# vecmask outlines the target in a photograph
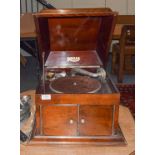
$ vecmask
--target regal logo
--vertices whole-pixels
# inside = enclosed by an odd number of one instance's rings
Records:
[[[67,57],[67,62],[76,62],[80,61],[80,57]]]

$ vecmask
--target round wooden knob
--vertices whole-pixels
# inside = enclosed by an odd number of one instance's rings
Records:
[[[85,123],[85,119],[81,119],[81,123],[84,124]]]
[[[131,34],[130,30],[127,30],[127,35],[130,35]]]
[[[71,118],[69,121],[70,124],[73,124],[74,122]]]

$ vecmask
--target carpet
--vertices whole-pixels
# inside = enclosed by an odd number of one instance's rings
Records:
[[[135,84],[116,84],[120,92],[120,96],[121,104],[128,107],[130,110],[134,118],[135,118]]]

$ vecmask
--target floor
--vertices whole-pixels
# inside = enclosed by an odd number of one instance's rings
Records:
[[[27,59],[27,63],[25,67],[21,65],[20,66],[20,91],[23,92],[23,91],[35,89],[38,83],[38,79],[37,70],[38,70],[37,66],[37,62],[35,58],[31,56],[27,56],[26,59]],[[107,67],[107,70],[110,74],[114,82],[117,83],[117,80],[116,75],[112,74],[111,71],[111,55],[109,55],[109,59]],[[125,75],[123,83],[127,83],[134,84],[135,82],[135,76],[133,75]]]

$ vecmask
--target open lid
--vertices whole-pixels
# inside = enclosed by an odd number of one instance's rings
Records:
[[[39,50],[40,60],[43,51],[47,57],[51,51],[79,51],[79,52],[84,51],[90,51],[95,50],[98,54],[104,66],[106,65],[109,48],[111,43],[112,35],[114,29],[117,12],[113,12],[107,8],[104,9],[98,8],[94,9],[61,9],[51,10],[53,9],[44,10],[39,13],[35,14],[35,20],[37,31]]]

